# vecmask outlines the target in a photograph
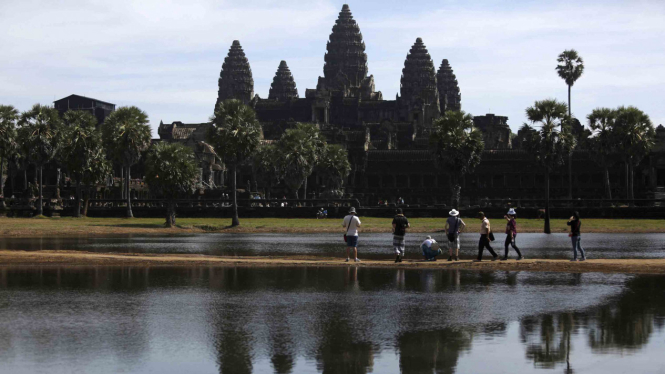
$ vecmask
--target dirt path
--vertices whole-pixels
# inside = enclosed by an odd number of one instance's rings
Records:
[[[309,257],[305,256],[279,257],[227,257],[200,255],[125,254],[111,253],[97,253],[73,251],[16,251],[0,250],[0,266],[160,266],[203,266],[208,267],[237,266],[255,267],[278,266],[346,266],[400,268],[487,270],[574,272],[631,273],[654,274],[665,274],[665,259],[613,259],[591,260],[583,262],[572,262],[565,260],[528,259],[520,261],[513,260],[503,261],[485,261],[478,263],[467,260],[456,262],[439,261],[427,262],[420,260],[406,260],[398,265],[391,260],[366,260],[359,263],[347,263],[338,258]]]

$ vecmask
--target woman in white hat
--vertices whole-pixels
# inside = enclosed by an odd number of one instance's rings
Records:
[[[460,246],[459,239],[459,233],[465,229],[465,223],[459,217],[459,213],[456,209],[452,209],[449,213],[449,217],[447,218],[445,226],[445,230],[447,237],[448,241],[449,255],[448,261],[453,261],[453,251],[455,251],[455,255],[454,257],[455,261],[459,261],[459,250]]]
[[[518,256],[517,260],[521,260],[524,259],[519,249],[516,245],[517,226],[515,218],[516,214],[514,208],[510,208],[508,212],[504,217],[507,221],[506,230],[506,237],[504,245],[505,247],[505,252],[504,257],[500,260],[508,260],[509,244],[517,252]]]

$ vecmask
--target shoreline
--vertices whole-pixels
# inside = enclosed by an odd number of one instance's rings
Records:
[[[477,271],[531,271],[585,273],[595,272],[606,273],[665,274],[665,259],[594,259],[581,262],[572,262],[568,260],[534,259],[498,261],[484,260],[478,263],[467,260],[449,262],[444,258],[434,262],[406,259],[401,263],[394,263],[394,259],[363,260],[359,263],[345,262],[343,258],[318,257],[312,256],[271,257],[243,257],[173,254],[101,253],[72,251],[53,251],[49,250],[39,251],[0,250],[0,267],[77,266],[129,266],[152,267],[279,267],[301,266],[312,267],[365,267],[403,269],[455,269]]]

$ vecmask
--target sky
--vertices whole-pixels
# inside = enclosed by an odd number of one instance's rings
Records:
[[[73,93],[125,106],[135,105],[148,113],[155,138],[159,121],[205,122],[211,116],[216,99],[221,66],[233,40],[239,40],[251,64],[256,94],[265,99],[280,60],[288,62],[301,98],[307,88],[315,88],[318,77],[322,76],[326,43],[343,2],[308,0],[285,1],[259,0],[232,1],[224,0],[113,0],[0,0],[0,104],[13,105],[23,112],[36,103],[47,104]],[[385,99],[393,99],[399,91],[401,71],[407,53],[417,37],[422,37],[437,69],[444,58],[449,60],[460,85],[463,110],[477,116],[490,113],[509,117],[508,122],[514,132],[526,121],[525,109],[537,100],[552,98],[567,102],[567,86],[555,71],[557,55],[567,49],[576,49],[584,60],[585,72],[572,88],[572,112],[583,122],[593,108],[633,105],[648,113],[654,125],[665,124],[665,1],[527,1],[442,1],[348,0],[349,7],[362,32],[368,57],[368,67]]]

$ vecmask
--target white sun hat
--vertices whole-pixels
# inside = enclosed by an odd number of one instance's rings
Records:
[[[510,215],[516,215],[516,213],[514,209],[515,208],[510,208],[507,214]]]
[[[456,209],[452,209],[449,213],[450,216],[458,216],[459,214],[459,213]]]

